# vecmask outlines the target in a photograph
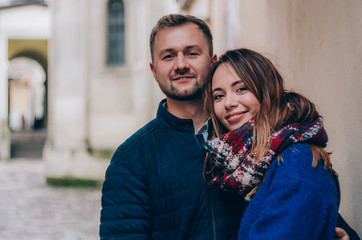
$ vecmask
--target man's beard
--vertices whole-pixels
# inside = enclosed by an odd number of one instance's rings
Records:
[[[183,101],[193,100],[198,98],[202,96],[202,86],[197,82],[196,82],[191,90],[180,91],[171,84],[171,85],[170,89],[168,89],[163,86],[159,84],[160,87],[162,92],[169,98],[174,100]]]

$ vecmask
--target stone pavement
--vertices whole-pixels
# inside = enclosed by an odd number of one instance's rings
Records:
[[[100,211],[100,200],[101,196],[100,189],[87,189],[55,188],[47,186],[45,182],[44,171],[44,167],[41,160],[26,160],[17,159],[6,162],[0,162],[0,240],[20,240],[24,239],[31,240],[88,240],[99,239],[98,235]]]

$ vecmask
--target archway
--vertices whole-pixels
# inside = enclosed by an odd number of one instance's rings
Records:
[[[39,63],[32,59],[23,57],[18,57],[13,59],[9,63],[8,73],[9,85],[9,124],[10,130],[15,131],[27,130],[43,128],[45,127],[45,103],[44,105],[46,91],[45,86],[46,75],[44,70]]]
[[[46,139],[47,101],[47,79],[46,62],[39,54],[28,52],[24,52],[14,56],[9,62],[8,73],[9,86],[8,90],[9,116],[8,122],[11,133],[11,145],[10,152],[11,158],[42,158],[42,150]]]

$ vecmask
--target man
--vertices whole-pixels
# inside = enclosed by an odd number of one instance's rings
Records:
[[[151,34],[150,43],[152,62],[150,68],[155,78],[167,98],[160,103],[156,118],[138,131],[121,145],[114,154],[107,172],[103,188],[100,234],[101,239],[208,239],[236,239],[243,205],[238,198],[207,186],[203,178],[203,168],[205,156],[201,147],[207,135],[207,121],[209,117],[203,107],[202,90],[210,65],[216,60],[212,47],[212,36],[206,23],[192,16],[169,15],[160,19]]]
[[[203,176],[203,168],[205,156],[201,146],[208,135],[208,115],[203,106],[202,90],[210,65],[217,59],[213,53],[211,32],[205,22],[192,16],[169,15],[161,18],[153,29],[150,38],[150,45],[152,61],[150,65],[151,70],[166,98],[160,103],[156,118],[138,131],[122,144],[116,151],[107,170],[106,176],[102,191],[102,205],[100,235],[102,240],[117,239],[208,239],[236,239],[241,216],[244,206],[242,201],[237,197],[206,185]]]

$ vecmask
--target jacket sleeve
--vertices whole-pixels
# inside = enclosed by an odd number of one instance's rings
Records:
[[[239,233],[239,239],[261,239],[265,240],[270,239],[334,239],[334,228],[336,224],[338,206],[336,188],[332,178],[322,169],[315,169],[310,166],[308,171],[282,167],[287,164],[281,163],[281,167],[274,167],[278,170],[272,169],[268,177],[267,175],[265,181],[259,188],[260,193],[257,192],[248,207],[242,220]]]
[[[120,147],[113,156],[110,164],[106,172],[105,180],[103,184],[102,193],[102,203],[100,231],[100,236],[101,240],[132,239],[150,239],[151,227],[151,220],[150,199],[148,193],[147,186],[144,182],[139,173],[139,170],[136,165],[135,160],[131,159]]]

